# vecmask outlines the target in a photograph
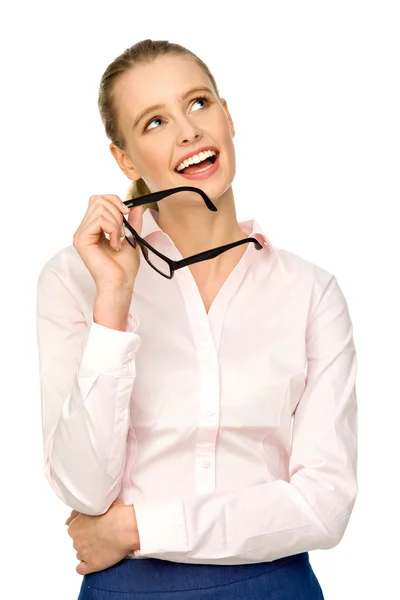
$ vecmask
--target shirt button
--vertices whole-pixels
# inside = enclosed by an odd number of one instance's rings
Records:
[[[212,463],[208,460],[203,460],[202,463],[202,465],[204,468],[208,468],[211,464]]]
[[[127,354],[127,358],[129,359],[133,359],[134,357],[134,353],[133,351],[129,351]]]

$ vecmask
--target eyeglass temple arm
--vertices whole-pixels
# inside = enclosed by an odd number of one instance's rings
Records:
[[[259,241],[255,238],[247,238],[213,249],[207,250],[182,260],[178,261],[174,261],[177,266],[176,268],[181,268],[200,261],[204,259],[210,259],[214,258],[219,255],[225,251],[242,244],[252,242],[255,246],[257,250],[261,250],[262,246]]]
[[[217,208],[206,194],[199,188],[191,186],[181,186],[177,188],[173,188],[152,193],[136,198],[123,201],[125,205],[129,208],[160,201],[164,198],[181,191],[190,191],[199,193],[203,199],[208,209],[214,212],[218,210]]]

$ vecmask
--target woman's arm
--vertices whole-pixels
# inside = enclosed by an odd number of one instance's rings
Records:
[[[311,311],[306,338],[308,365],[306,386],[294,416],[292,449],[289,466],[289,481],[279,480],[238,491],[176,497],[167,503],[150,505],[134,502],[141,546],[135,554],[181,562],[231,564],[270,561],[281,557],[315,549],[326,549],[336,546],[344,535],[357,495],[357,441],[356,354],[347,305],[336,279],[332,276]]]
[[[135,325],[130,316],[127,331],[118,331],[101,325],[92,320],[89,324],[71,291],[63,259],[63,253],[59,253],[43,268],[38,279],[37,296],[37,332],[40,372],[43,438],[45,465],[44,470],[51,487],[66,504],[84,514],[97,515],[105,513],[119,494],[126,450],[126,443],[129,424],[129,406],[135,375],[135,357],[142,341],[134,331]],[[103,301],[97,308],[100,320],[104,307]]]

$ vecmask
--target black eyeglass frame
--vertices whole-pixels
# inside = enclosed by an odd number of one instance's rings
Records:
[[[133,244],[129,237],[126,238],[132,247],[136,248],[138,243],[141,248],[144,257],[150,266],[161,275],[168,279],[172,279],[173,275],[176,270],[195,263],[214,258],[227,250],[245,243],[254,243],[257,250],[261,250],[263,247],[257,239],[253,237],[246,238],[212,249],[204,251],[186,258],[178,260],[174,260],[161,253],[153,247],[137,233],[123,215],[123,224],[131,233],[135,242]],[[125,205],[129,208],[156,202],[180,191],[192,191],[200,194],[204,201],[208,209],[214,212],[218,210],[204,191],[198,188],[190,186],[180,186],[178,187],[151,193],[137,198],[123,201]],[[170,272],[170,274],[163,273],[149,261],[147,248],[168,264]]]

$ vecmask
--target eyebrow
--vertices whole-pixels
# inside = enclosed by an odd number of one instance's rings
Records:
[[[133,131],[139,123],[147,114],[157,110],[165,108],[167,106],[164,104],[156,104],[144,110],[139,114],[135,120],[132,129]],[[184,100],[189,96],[196,92],[202,92],[206,91],[212,94],[212,92],[209,88],[205,86],[196,87],[189,90],[180,95],[180,100],[182,101]]]

